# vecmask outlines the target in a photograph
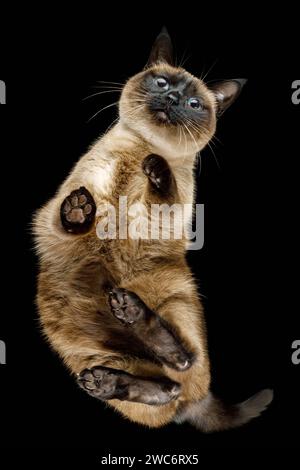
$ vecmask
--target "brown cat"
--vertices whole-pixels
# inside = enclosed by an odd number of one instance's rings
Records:
[[[204,148],[215,133],[216,120],[240,93],[245,80],[226,80],[207,87],[205,83],[184,70],[173,65],[171,40],[164,29],[156,40],[146,69],[129,80],[124,86],[119,104],[119,121],[82,157],[56,194],[36,215],[34,223],[36,246],[40,261],[37,301],[44,333],[51,345],[59,354],[82,388],[93,397],[104,400],[133,421],[153,427],[162,426],[172,421],[181,422],[188,421],[204,431],[214,431],[241,425],[259,414],[272,401],[272,391],[264,390],[242,404],[226,407],[211,394],[209,360],[207,350],[204,318],[195,283],[185,258],[187,239],[159,239],[112,236],[105,239],[99,237],[98,229],[104,218],[101,208],[105,203],[117,208],[122,196],[127,196],[128,206],[138,202],[149,208],[154,204],[192,204],[194,199],[193,169],[197,152]],[[123,223],[117,216],[117,235]]]

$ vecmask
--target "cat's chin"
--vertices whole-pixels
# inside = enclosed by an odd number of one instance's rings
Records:
[[[176,127],[178,124],[176,118],[165,109],[161,109],[157,110],[152,110],[152,114],[156,123],[156,124],[161,125],[161,124],[165,125],[169,125],[171,129],[172,128]]]
[[[155,114],[156,119],[160,122],[162,123],[166,123],[171,124],[170,118],[166,111],[160,110],[162,111],[157,111]]]

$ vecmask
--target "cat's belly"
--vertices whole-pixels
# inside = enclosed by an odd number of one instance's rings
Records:
[[[100,251],[107,267],[115,277],[124,280],[129,280],[139,275],[144,272],[154,271],[161,264],[166,265],[170,265],[170,267],[180,259],[184,257],[185,251],[185,241],[183,240],[179,243],[173,244],[146,243],[127,243],[113,244],[115,243],[101,245]]]

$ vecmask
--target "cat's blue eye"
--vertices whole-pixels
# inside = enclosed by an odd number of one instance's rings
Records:
[[[187,102],[188,106],[189,106],[194,109],[200,109],[202,107],[201,104],[200,100],[196,98],[192,97],[193,98],[189,98]]]
[[[163,90],[168,90],[169,88],[169,84],[167,80],[163,77],[156,77],[154,81],[156,85],[160,88],[165,89]]]

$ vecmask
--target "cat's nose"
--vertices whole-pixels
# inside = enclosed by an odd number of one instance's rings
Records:
[[[179,104],[180,96],[179,92],[175,91],[169,92],[166,98],[169,105],[176,104],[174,105],[178,105]]]

